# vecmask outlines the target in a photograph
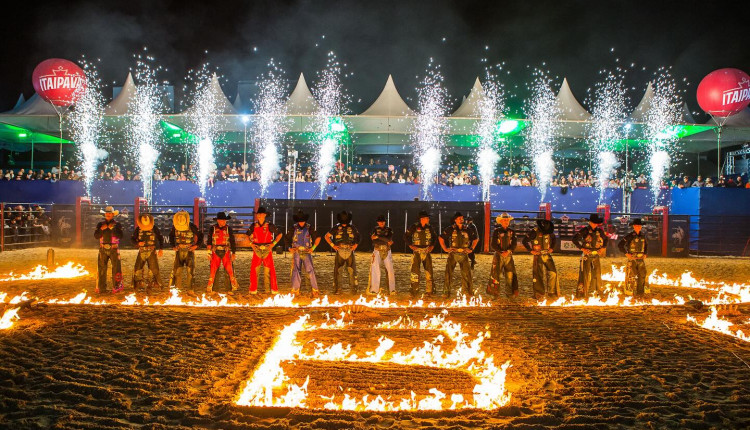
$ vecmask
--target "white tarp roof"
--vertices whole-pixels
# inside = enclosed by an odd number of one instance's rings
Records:
[[[467,98],[465,97],[458,109],[450,116],[455,117],[464,117],[477,118],[481,116],[480,107],[480,103],[485,97],[484,91],[478,76]]]
[[[736,114],[725,118],[726,118],[726,122],[724,122],[723,126],[728,127],[750,127],[750,108],[746,108]],[[705,124],[715,126],[718,124],[712,119],[709,119]],[[720,124],[723,118],[717,118]]]
[[[18,110],[26,101],[25,97],[24,96],[22,92],[13,108],[10,112],[14,112]]]
[[[590,119],[592,115],[579,103],[573,94],[568,83],[567,78],[564,79],[556,98],[556,104],[559,114],[559,120],[586,120]]]
[[[389,75],[383,90],[374,103],[360,115],[367,116],[415,116],[414,111],[410,109],[401,97],[396,88],[391,74]]]
[[[136,94],[136,87],[131,73],[129,72],[123,85],[119,93],[104,109],[105,115],[126,115],[128,112],[130,104]]]
[[[650,109],[652,101],[654,97],[653,85],[650,81],[647,86],[646,90],[642,98],[630,116],[630,120],[637,122],[646,122],[648,110]]]
[[[286,110],[288,115],[307,115],[314,114],[318,109],[318,105],[306,83],[303,73],[300,74],[298,81],[294,89],[290,95],[286,103]]]
[[[209,90],[219,105],[217,113],[225,115],[235,115],[238,113],[221,88],[218,76],[214,73],[208,85]],[[188,114],[193,108],[189,107],[183,114]]]
[[[233,105],[234,109],[238,112],[242,112],[244,110],[243,107],[243,102],[241,98],[239,88],[238,90]]]
[[[23,115],[52,115],[57,116],[57,112],[52,104],[44,100],[36,93],[24,103],[11,111],[7,112],[8,113]]]

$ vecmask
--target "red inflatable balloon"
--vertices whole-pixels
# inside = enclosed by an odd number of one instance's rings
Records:
[[[84,71],[77,65],[70,61],[62,59],[49,59],[42,62],[34,69],[32,77],[33,85],[36,92],[45,100],[57,106],[69,106],[74,104],[83,93],[86,87],[86,77]]]
[[[723,117],[731,116],[745,109],[750,103],[750,76],[741,70],[730,68],[724,68],[712,72],[705,77],[698,86],[697,91],[697,100],[701,108],[708,113],[714,116]]]

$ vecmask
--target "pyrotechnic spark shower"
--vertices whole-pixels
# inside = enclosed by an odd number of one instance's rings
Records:
[[[84,70],[87,80],[87,84],[70,115],[69,119],[72,137],[76,144],[83,174],[86,193],[90,197],[91,186],[95,178],[98,164],[100,160],[106,157],[107,153],[97,147],[103,133],[104,99],[101,93],[101,82],[96,68],[93,64],[84,61]]]
[[[157,69],[152,68],[153,57],[142,55],[138,55],[136,66],[136,90],[128,110],[129,112],[128,132],[135,156],[138,161],[143,189],[143,195],[150,204],[151,202],[153,173],[156,161],[159,156],[158,146],[160,135],[160,117],[159,113],[162,94],[156,79]]]
[[[320,199],[324,198],[328,179],[336,163],[336,155],[339,149],[338,131],[332,130],[331,125],[338,122],[337,118],[342,115],[346,102],[345,95],[341,81],[341,66],[334,52],[329,52],[326,66],[318,75],[318,80],[313,89],[314,94],[319,106],[315,114],[315,124],[316,136],[314,140],[315,150],[317,154],[315,158],[318,182],[320,189]]]
[[[497,125],[505,109],[503,88],[489,69],[486,74],[486,79],[482,87],[483,91],[478,107],[480,119],[475,126],[475,132],[479,138],[479,146],[476,155],[476,159],[482,186],[482,195],[483,201],[489,201],[490,195],[490,187],[495,175],[495,169],[499,158],[496,142]]]
[[[194,82],[194,88],[192,100],[192,107],[187,111],[188,125],[191,132],[196,136],[197,142],[195,153],[195,157],[197,161],[197,176],[201,194],[205,195],[206,186],[212,172],[215,168],[214,155],[214,142],[220,130],[222,118],[222,100],[212,88],[212,76],[207,65],[203,65],[201,69],[189,75],[188,80]]]
[[[286,98],[287,86],[283,70],[271,60],[268,65],[268,72],[258,81],[258,94],[254,102],[256,117],[253,127],[254,143],[257,148],[256,152],[258,159],[261,191],[262,195],[272,182],[280,167],[279,152],[286,130]]]
[[[443,84],[444,78],[440,70],[440,66],[430,59],[425,76],[422,80],[418,89],[418,111],[411,137],[414,153],[420,172],[423,199],[428,200],[430,196],[430,188],[434,181],[440,166],[444,144],[444,135],[448,127],[446,119],[448,94]]]
[[[663,70],[658,74],[653,86],[654,95],[646,115],[645,136],[648,144],[650,179],[650,184],[655,203],[657,201],[661,187],[661,181],[667,173],[670,166],[673,147],[677,139],[671,131],[673,126],[679,122],[680,114],[680,99],[677,93],[676,84],[666,70]]]
[[[547,188],[551,182],[554,173],[555,165],[552,157],[555,145],[555,139],[559,130],[559,122],[557,121],[559,114],[554,93],[551,88],[551,78],[544,72],[538,69],[534,73],[535,78],[531,87],[531,97],[526,103],[527,116],[531,123],[526,139],[526,149],[532,159],[533,169],[537,179],[542,201],[545,199]]]
[[[626,115],[626,91],[621,77],[609,72],[603,82],[598,83],[595,89],[591,122],[587,129],[590,156],[597,158],[596,170],[597,174],[597,184],[600,191],[600,202],[604,196],[604,192],[614,171],[620,164],[615,153],[616,145],[624,139],[623,126]]]

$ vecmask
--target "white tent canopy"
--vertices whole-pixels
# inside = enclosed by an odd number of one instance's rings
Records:
[[[649,82],[646,89],[644,95],[630,116],[630,119],[635,122],[646,122],[648,110],[650,109],[654,95],[653,86],[651,82]]]
[[[568,83],[567,78],[564,79],[556,98],[556,104],[559,114],[559,120],[566,120],[574,121],[578,120],[587,120],[591,118],[591,114],[579,103],[573,94]]]
[[[468,97],[465,97],[458,109],[450,116],[455,117],[464,117],[477,118],[481,116],[480,105],[481,101],[485,98],[485,94],[479,78],[477,77]]]
[[[105,108],[105,115],[127,115],[131,102],[136,94],[136,87],[131,73],[128,73],[125,81],[119,93]]]
[[[44,100],[36,93],[24,103],[11,111],[9,113],[20,115],[52,115],[57,116],[57,112],[52,104]]]
[[[234,109],[238,112],[242,112],[244,110],[243,107],[243,102],[241,98],[239,88],[238,90],[233,105]]]
[[[736,114],[728,117],[718,118],[717,116],[717,120],[720,124],[725,118],[725,122],[723,124],[724,127],[750,127],[750,108],[746,108]],[[712,119],[708,120],[705,124],[715,126],[718,124]]]
[[[213,94],[213,98],[218,101],[218,113],[224,115],[235,115],[238,113],[222,89],[217,75],[214,73],[208,85],[209,91]],[[182,114],[189,114],[194,107],[190,107]]]
[[[26,101],[25,97],[24,96],[22,92],[13,108],[10,112],[14,112],[21,108]]]
[[[360,115],[365,116],[414,116],[415,114],[403,100],[395,86],[392,75],[389,75],[386,83],[381,93],[372,105]]]
[[[315,113],[319,107],[310,90],[307,84],[303,73],[300,74],[298,81],[294,89],[286,102],[286,106],[287,114],[292,115],[310,115]]]

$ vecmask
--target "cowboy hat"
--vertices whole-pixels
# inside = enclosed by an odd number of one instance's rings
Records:
[[[636,218],[631,221],[631,225],[638,225],[642,226],[643,224],[642,220],[640,218]]]
[[[146,213],[139,215],[137,221],[137,225],[141,230],[146,231],[152,230],[154,226],[154,217],[150,214]]]
[[[452,220],[453,221],[455,221],[457,218],[462,217],[463,219],[464,215],[460,212],[457,212],[453,215]]]
[[[173,224],[175,229],[179,231],[188,231],[190,223],[190,219],[189,215],[187,211],[179,211],[173,215]]]
[[[427,211],[423,210],[419,212],[418,217],[419,219],[424,218],[430,218],[430,215]]]
[[[352,214],[351,213],[346,211],[343,211],[337,214],[337,221],[342,224],[346,224],[350,222],[352,218]]]
[[[111,213],[115,216],[119,215],[120,212],[117,210],[113,210],[115,209],[111,206],[106,206],[104,210],[100,210],[100,213],[103,214]]]
[[[509,221],[514,219],[511,215],[506,212],[504,212],[496,217],[496,222],[499,223],[501,219],[505,219],[509,220]]]
[[[225,212],[221,211],[223,212],[218,212],[216,218],[215,216],[214,220],[227,220],[231,219],[231,216],[228,216]]]
[[[537,224],[540,229],[543,233],[548,234],[552,233],[554,230],[554,226],[552,222],[548,220],[544,219],[537,219]]]
[[[301,209],[298,212],[293,215],[293,221],[296,222],[306,222],[309,218],[309,214],[304,213]]]
[[[376,222],[386,222],[386,219],[384,215],[380,215],[376,218]]]
[[[589,222],[596,224],[602,224],[604,223],[604,219],[600,216],[597,214],[591,214],[589,217]]]
[[[268,213],[266,209],[267,208],[260,206],[256,212],[255,210],[255,215],[263,214],[267,214]]]

